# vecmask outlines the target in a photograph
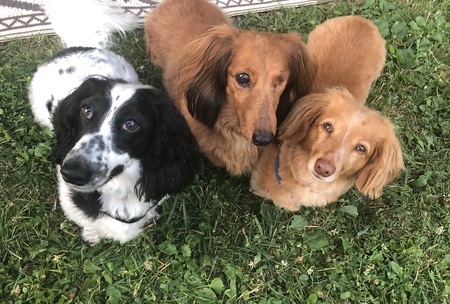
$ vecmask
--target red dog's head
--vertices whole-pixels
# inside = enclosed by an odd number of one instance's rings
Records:
[[[238,130],[243,136],[256,145],[267,145],[273,140],[279,123],[283,120],[295,101],[309,92],[314,74],[315,65],[309,57],[304,44],[299,35],[294,33],[278,34],[249,31],[242,31],[227,25],[214,27],[199,38],[187,45],[179,60],[182,72],[181,86],[186,88],[186,97],[188,110],[197,120],[212,128],[216,123],[220,114],[226,116],[225,120],[232,120],[231,127]],[[226,113],[221,113],[226,109]]]

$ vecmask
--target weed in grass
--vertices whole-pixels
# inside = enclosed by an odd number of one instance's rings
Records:
[[[27,101],[27,86],[36,67],[61,47],[55,37],[34,37],[0,44],[0,234],[0,302],[6,303],[296,303],[449,303],[450,289],[450,213],[449,151],[450,141],[450,53],[450,2],[429,0],[365,1],[343,1],[236,17],[237,27],[275,32],[300,31],[305,39],[315,26],[329,18],[351,14],[364,16],[375,21],[387,43],[388,56],[385,69],[374,85],[367,104],[389,117],[397,126],[407,168],[383,193],[382,198],[371,201],[352,189],[337,202],[324,208],[306,208],[297,213],[287,213],[249,193],[247,178],[234,178],[205,161],[194,181],[181,193],[172,197],[163,206],[162,218],[137,238],[122,246],[108,240],[90,248],[81,243],[79,227],[64,218],[60,208],[53,209],[57,194],[55,169],[51,155],[52,134],[34,123]],[[161,71],[150,64],[146,58],[142,28],[117,41],[115,50],[126,57],[136,68],[142,80],[162,88]]]

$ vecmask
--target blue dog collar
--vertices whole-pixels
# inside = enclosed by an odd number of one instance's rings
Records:
[[[279,185],[281,186],[281,177],[279,175],[280,156],[280,151],[278,151],[275,162],[274,170],[276,179]]]

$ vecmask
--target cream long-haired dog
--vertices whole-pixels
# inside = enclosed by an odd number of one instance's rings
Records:
[[[295,101],[309,92],[315,67],[298,33],[279,34],[240,30],[232,26],[232,22],[219,7],[205,0],[165,0],[148,15],[146,22],[146,32],[148,56],[152,62],[162,68],[165,87],[188,122],[196,138],[203,153],[216,165],[224,167],[233,175],[239,175],[251,171],[257,163],[260,153],[261,146],[267,146],[273,141],[279,124],[285,117]]]
[[[264,150],[258,165],[252,174],[251,188],[254,193],[271,200],[277,205],[291,211],[297,211],[302,206],[323,206],[336,200],[353,185],[362,193],[372,198],[380,197],[383,187],[395,178],[400,170],[404,167],[400,144],[395,134],[395,128],[389,121],[377,112],[370,109],[364,104],[373,81],[378,77],[384,65],[386,53],[385,43],[375,25],[367,19],[356,16],[348,16],[329,20],[318,26],[310,34],[307,45],[309,51],[316,56],[318,68],[313,85],[313,92],[297,101],[280,127],[279,132],[280,146],[273,144]]]

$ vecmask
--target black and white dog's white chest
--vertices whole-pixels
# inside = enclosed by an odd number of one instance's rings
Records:
[[[86,216],[94,220],[100,217],[108,216],[120,222],[130,224],[135,223],[145,217],[147,213],[151,210],[157,211],[157,200],[144,201],[137,196],[134,189],[137,182],[137,172],[141,171],[139,161],[134,160],[132,164],[124,170],[113,177],[103,186],[92,192],[83,192],[75,190],[66,183],[61,183],[62,191],[67,193],[74,205],[85,213]],[[60,179],[64,179],[60,170]]]

